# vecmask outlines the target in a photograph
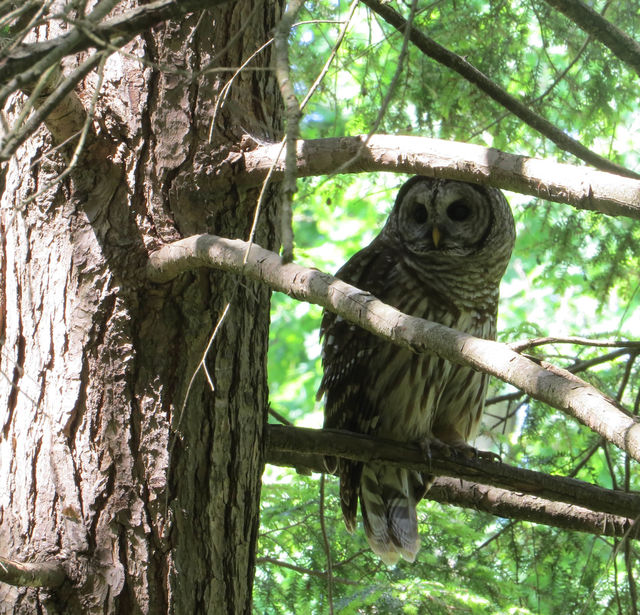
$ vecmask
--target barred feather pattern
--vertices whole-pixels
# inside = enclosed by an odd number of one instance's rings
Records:
[[[385,227],[371,244],[352,257],[336,275],[341,279],[375,295],[379,299],[408,314],[420,317],[487,339],[495,339],[499,283],[507,265],[516,235],[509,205],[498,190],[464,183],[418,177],[410,179],[401,189]],[[325,396],[325,427],[373,435],[403,442],[423,442],[436,438],[456,448],[461,446],[473,436],[481,419],[488,379],[486,375],[429,354],[417,354],[389,343],[327,311],[322,320],[324,374],[318,396]],[[343,459],[327,459],[328,470],[339,474],[342,511],[347,529],[355,532],[359,501],[365,533],[372,549],[387,564],[395,564],[400,557],[413,562],[420,547],[416,506],[431,485],[432,476],[378,463],[365,464]],[[470,219],[456,220],[466,213]]]

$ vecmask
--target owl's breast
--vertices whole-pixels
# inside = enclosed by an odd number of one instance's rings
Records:
[[[456,365],[431,353],[416,354],[408,350],[387,344],[377,359],[378,363],[385,366],[378,374],[374,381],[372,393],[378,408],[379,422],[376,431],[379,436],[400,441],[415,441],[433,436],[433,431],[451,428],[467,441],[474,433],[481,418],[488,379],[486,375],[464,366]],[[495,320],[482,317],[477,311],[465,311],[455,314],[444,310],[440,313],[415,314],[478,337],[491,338],[495,337]]]

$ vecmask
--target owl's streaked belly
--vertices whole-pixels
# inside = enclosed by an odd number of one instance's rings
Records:
[[[474,435],[480,420],[487,388],[488,376],[463,366],[453,364],[432,354],[415,354],[408,350],[386,345],[376,363],[386,365],[372,386],[372,397],[380,413],[379,422],[376,432],[378,436],[403,441],[416,441],[432,437],[436,433],[455,431],[466,441]],[[447,320],[446,325],[479,337],[492,338],[495,334],[492,319],[479,321],[476,313],[465,312],[454,323],[452,315],[438,320]]]

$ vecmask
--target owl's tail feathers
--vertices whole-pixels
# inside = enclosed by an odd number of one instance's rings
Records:
[[[372,550],[388,565],[394,565],[401,557],[410,562],[414,561],[420,546],[418,531],[416,505],[426,490],[423,478],[419,473],[404,469],[373,464],[364,465],[360,486],[360,503],[366,536]]]

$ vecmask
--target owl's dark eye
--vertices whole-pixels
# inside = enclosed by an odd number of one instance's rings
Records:
[[[461,222],[467,219],[471,215],[471,210],[469,206],[462,200],[456,200],[448,206],[446,212],[448,217],[453,221],[457,222]]]
[[[427,213],[426,208],[422,205],[418,203],[414,203],[412,207],[411,214],[414,221],[418,224],[424,224],[427,220]]]

